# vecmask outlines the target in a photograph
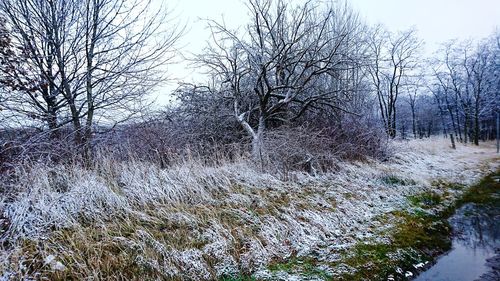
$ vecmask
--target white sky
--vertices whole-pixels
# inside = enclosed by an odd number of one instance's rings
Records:
[[[405,29],[414,26],[417,28],[419,36],[426,42],[427,48],[427,52],[432,51],[439,43],[455,38],[465,39],[470,38],[482,38],[488,36],[494,31],[495,27],[500,27],[500,0],[348,0],[355,9],[359,11],[362,17],[370,23],[381,23],[390,29],[394,31]]]
[[[391,31],[403,30],[415,26],[421,39],[425,40],[425,53],[430,54],[436,49],[439,43],[455,38],[464,39],[485,37],[492,33],[496,28],[500,28],[500,0],[347,0],[355,10],[359,11],[361,17],[371,24],[382,23]],[[203,19],[213,19],[219,21],[223,19],[228,27],[235,28],[248,22],[248,16],[244,0],[153,0],[165,3],[174,10],[180,21],[186,23],[187,30],[179,45],[183,53],[200,53],[209,37],[209,32],[206,28],[206,23]],[[169,66],[170,75],[178,80],[191,81],[195,74],[195,70],[189,70],[185,63]],[[165,87],[159,90],[159,102],[167,100],[166,95],[175,88],[176,82],[172,82],[170,86]],[[299,2],[302,0],[290,0],[290,2]]]

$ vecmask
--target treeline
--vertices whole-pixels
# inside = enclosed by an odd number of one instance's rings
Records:
[[[283,171],[302,169],[311,172],[333,168],[336,159],[384,158],[387,154],[387,138],[420,138],[438,134],[454,134],[459,141],[476,143],[495,137],[495,115],[498,111],[500,36],[498,32],[479,42],[448,42],[431,60],[423,57],[423,43],[414,29],[392,33],[382,26],[367,26],[346,3],[333,2],[289,4],[285,1],[249,0],[246,4],[250,20],[241,26],[231,27],[214,20],[207,21],[210,40],[201,54],[189,60],[206,74],[206,83],[183,82],[172,95],[176,100],[160,112],[151,112],[146,99],[165,78],[165,66],[175,54],[175,44],[184,30],[172,21],[165,9],[153,9],[149,1],[104,0],[76,1],[5,0],[0,5],[0,113],[2,125],[0,154],[4,165],[29,157],[63,161],[69,159],[91,163],[96,152],[104,150],[121,158],[131,157],[152,161],[166,167],[180,155],[195,154],[204,159],[217,155],[230,158],[247,154],[262,168],[271,166]]]
[[[399,105],[403,115],[399,122],[400,136],[420,138],[438,134],[446,136],[451,134],[460,142],[478,145],[480,141],[492,140],[496,138],[496,124],[500,107],[499,96],[500,78],[500,35],[497,31],[489,37],[476,42],[469,40],[460,41],[454,40],[443,43],[438,51],[430,58],[425,60],[419,73],[413,79],[413,83],[408,84],[402,101]]]
[[[438,108],[443,134],[451,133],[465,143],[472,142],[477,146],[480,140],[490,140],[496,138],[496,120],[500,111],[500,32],[477,43],[469,41],[460,42],[454,41],[445,44],[435,60],[431,62],[432,76],[432,83],[429,90],[435,99],[435,103]]]

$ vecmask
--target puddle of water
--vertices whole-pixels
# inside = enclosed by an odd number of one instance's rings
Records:
[[[426,271],[420,274],[415,280],[420,281],[470,281],[475,280],[492,269],[486,265],[486,260],[495,256],[495,249],[500,248],[500,206],[497,208],[489,206],[489,207],[473,204],[466,204],[458,210],[450,219],[450,223],[453,228],[452,250],[445,255],[439,258],[436,263]]]

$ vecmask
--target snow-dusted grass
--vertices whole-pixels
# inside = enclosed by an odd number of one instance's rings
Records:
[[[338,164],[339,170],[316,176],[298,173],[292,176],[293,180],[284,182],[272,175],[260,173],[248,162],[227,163],[218,167],[207,167],[192,161],[164,170],[143,162],[119,163],[103,157],[93,171],[71,166],[48,167],[42,163],[16,173],[18,178],[8,195],[0,199],[0,243],[0,279],[16,279],[26,276],[47,276],[53,279],[77,278],[114,279],[155,279],[167,278],[200,280],[215,279],[225,275],[254,273],[262,278],[269,275],[269,265],[282,262],[292,257],[306,257],[312,255],[330,261],[337,259],[339,250],[351,247],[359,241],[373,236],[373,228],[388,227],[379,224],[375,218],[392,211],[407,208],[410,203],[406,197],[431,190],[440,193],[438,182],[452,182],[469,185],[489,171],[498,167],[499,160],[491,143],[479,147],[459,145],[456,151],[449,147],[448,140],[437,138],[394,143],[395,155],[388,162],[369,161]],[[461,191],[457,189],[455,194],[447,190],[447,200],[453,200]]]

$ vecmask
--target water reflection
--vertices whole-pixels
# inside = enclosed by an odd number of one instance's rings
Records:
[[[475,204],[467,204],[458,210],[454,216],[449,219],[451,226],[452,224],[454,237],[457,241],[465,246],[473,249],[479,247],[481,248],[492,249],[496,247],[500,238],[500,207],[492,208],[494,207],[487,208],[479,206]]]
[[[486,264],[486,260],[495,256],[495,249],[500,247],[500,207],[489,207],[473,204],[467,204],[460,208],[449,220],[453,228],[454,237],[452,243],[452,250],[444,256],[438,259],[437,263],[428,270],[420,275],[415,279],[421,281],[426,280],[441,281],[452,280],[456,281],[465,280],[469,281],[477,279],[483,274],[491,270]]]

